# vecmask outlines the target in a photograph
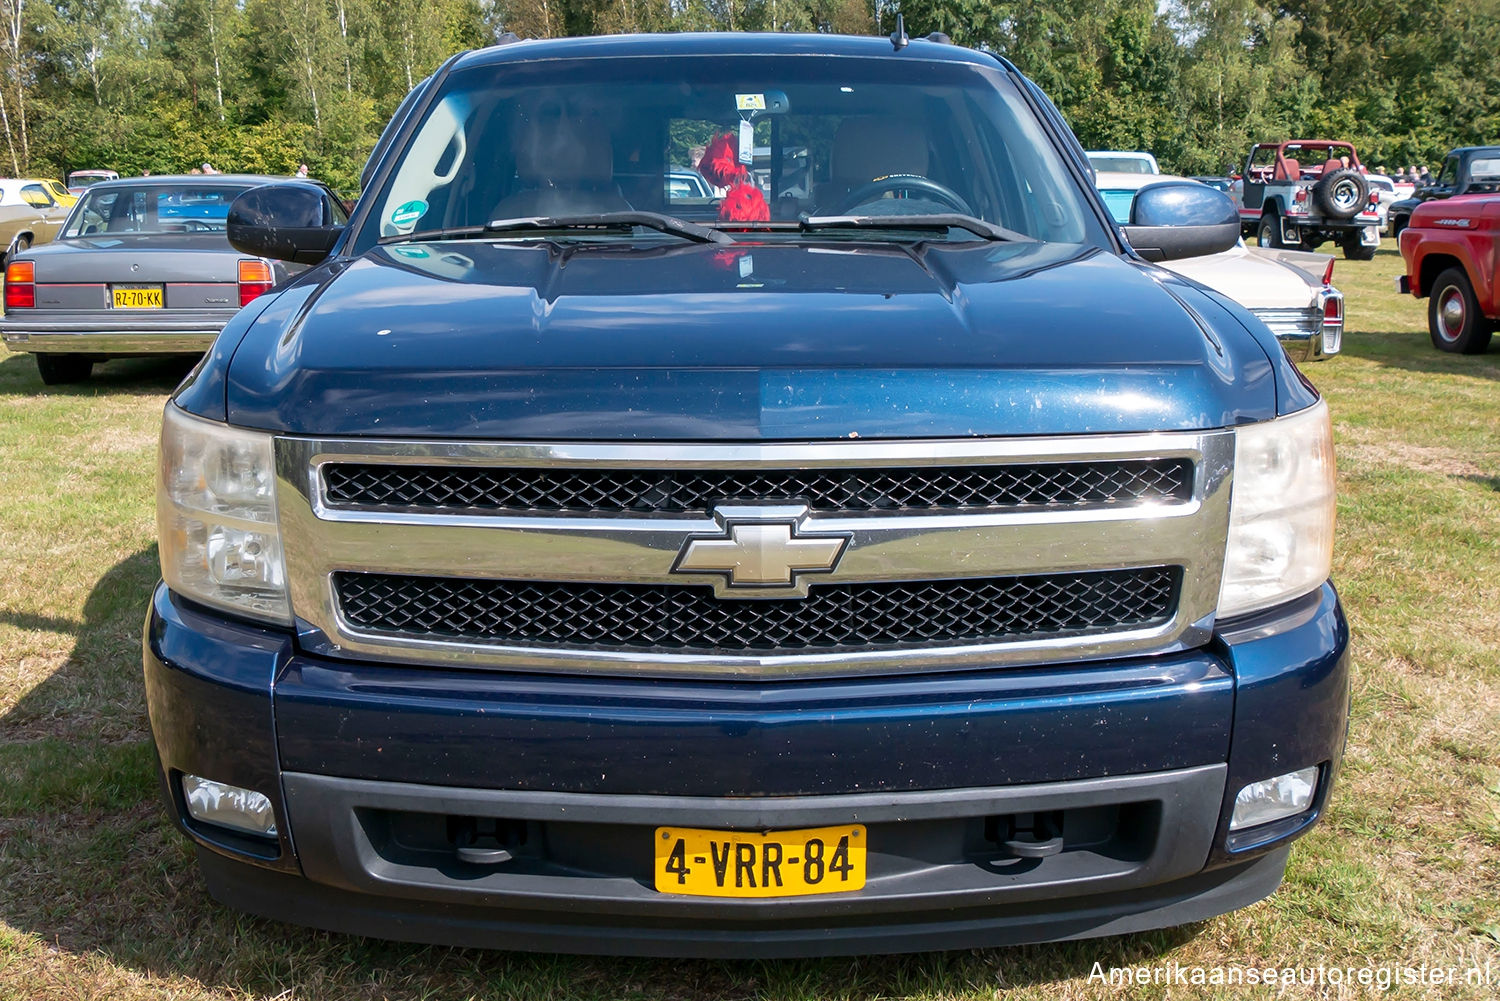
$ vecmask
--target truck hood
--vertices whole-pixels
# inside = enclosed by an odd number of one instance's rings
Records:
[[[1089,247],[1028,243],[909,246],[860,243],[637,246],[459,242],[382,247],[354,261],[331,261],[309,272],[251,318],[230,325],[180,403],[201,411],[222,385],[225,419],[242,426],[308,435],[439,438],[748,440],[1097,433],[1220,427],[1275,416],[1283,361],[1273,339],[1237,308],[1165,271]],[[225,380],[211,371],[232,355]]]

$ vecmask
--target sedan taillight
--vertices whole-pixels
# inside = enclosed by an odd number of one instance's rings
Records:
[[[271,290],[274,284],[271,266],[264,261],[258,260],[240,260],[238,266],[239,305],[244,306],[259,296]]]
[[[1324,355],[1338,354],[1341,349],[1341,342],[1344,322],[1343,309],[1343,295],[1337,291],[1329,289],[1322,292],[1323,306],[1322,337]]]
[[[5,271],[5,281],[4,304],[6,309],[35,307],[34,263],[29,261],[10,262]]]

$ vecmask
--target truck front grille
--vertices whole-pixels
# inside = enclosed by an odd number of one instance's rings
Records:
[[[711,653],[802,651],[1000,642],[1012,639],[1147,627],[1169,621],[1175,609],[1182,571],[1175,567],[931,581],[814,585],[804,600],[719,600],[708,587],[489,580],[352,572],[334,574],[336,595],[346,621],[365,631],[526,646],[650,649]]]
[[[1185,458],[898,468],[737,470],[512,468],[501,467],[362,463],[330,463],[323,468],[326,501],[331,507],[570,514],[612,513],[663,514],[707,512],[717,503],[726,501],[805,502],[812,511],[961,511],[1052,506],[1076,507],[1185,501],[1192,495],[1193,463]]]
[[[994,438],[762,442],[623,442],[277,438],[277,499],[289,591],[303,651],[319,656],[438,667],[681,678],[791,679],[1029,666],[1180,651],[1209,642],[1222,571],[1236,441],[1233,429]]]

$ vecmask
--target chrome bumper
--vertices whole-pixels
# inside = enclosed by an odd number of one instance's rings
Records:
[[[223,327],[237,310],[187,311],[171,317],[163,314],[122,316],[57,312],[50,316],[43,310],[21,319],[12,314],[0,318],[0,335],[11,352],[55,352],[101,355],[201,353],[207,350]]]
[[[1323,360],[1340,352],[1343,328],[1342,294],[1336,290],[1326,289],[1319,293],[1315,304],[1301,309],[1252,309],[1252,313],[1262,320],[1277,338],[1290,358],[1299,363]],[[1339,302],[1338,322],[1331,322],[1325,312],[1328,301],[1336,297]]]

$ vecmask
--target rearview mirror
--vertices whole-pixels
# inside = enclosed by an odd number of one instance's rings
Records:
[[[327,193],[317,185],[305,182],[289,181],[264,185],[245,191],[234,200],[227,215],[226,228],[229,244],[244,253],[302,264],[315,264],[326,258],[341,236],[344,226],[334,223]]]
[[[1142,187],[1134,196],[1129,224],[1123,227],[1124,235],[1137,254],[1150,261],[1174,260],[1223,252],[1235,246],[1240,236],[1240,223],[1235,205],[1228,195],[1207,185],[1191,181],[1164,181]]]

